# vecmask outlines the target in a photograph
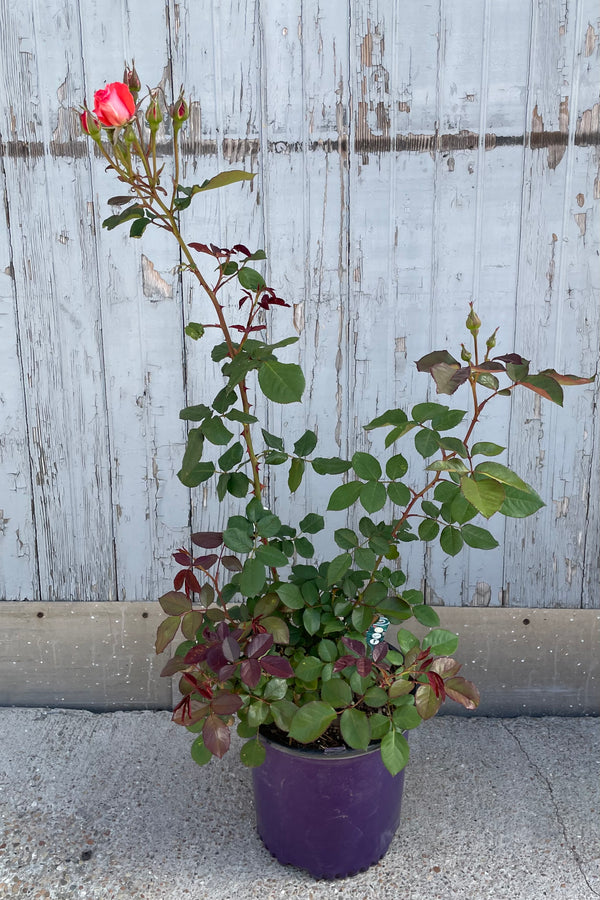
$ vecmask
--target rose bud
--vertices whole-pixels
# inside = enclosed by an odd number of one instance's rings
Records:
[[[137,71],[136,72],[134,61],[132,61],[132,67],[130,70],[126,63],[123,77],[123,81],[128,87],[131,92],[134,96],[141,90],[141,83]]]
[[[85,107],[83,111],[80,115],[81,126],[84,133],[96,140],[99,139],[101,132],[101,128],[99,122],[91,112]]]
[[[181,92],[176,102],[169,107],[169,113],[176,127],[180,127],[189,117],[189,110],[188,106]]]
[[[470,311],[467,318],[466,322],[466,326],[469,331],[475,336],[476,336],[478,332],[481,325],[481,321],[479,317],[473,309],[473,305],[471,302],[470,307]]]
[[[155,132],[158,128],[163,119],[156,92],[152,92],[151,95],[151,99],[145,115],[146,120],[152,132]]]
[[[132,94],[127,85],[121,82],[109,83],[104,89],[96,91],[94,97],[94,112],[98,120],[106,127],[119,127],[131,120],[135,113],[135,102]]]

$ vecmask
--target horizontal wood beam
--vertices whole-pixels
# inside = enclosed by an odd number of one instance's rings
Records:
[[[164,614],[156,602],[39,602],[0,602],[0,706],[80,708],[98,711],[121,709],[169,709],[172,705],[171,679],[159,678],[166,657],[156,657],[153,650],[155,631]],[[462,674],[477,684],[483,697],[477,714],[491,716],[550,715],[600,715],[600,661],[597,651],[600,635],[600,612],[595,610],[547,610],[541,609],[437,607],[442,626],[460,635],[459,659],[463,662]],[[463,708],[449,702],[442,711],[459,715]],[[400,625],[388,629],[391,642]]]

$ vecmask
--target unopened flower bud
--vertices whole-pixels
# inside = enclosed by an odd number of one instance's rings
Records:
[[[470,362],[472,358],[472,354],[467,350],[464,344],[461,344],[461,360],[465,362]]]
[[[126,63],[123,77],[123,81],[128,87],[132,94],[135,95],[141,90],[141,83],[137,71],[136,72],[134,61],[132,60],[131,70]]]
[[[466,327],[475,337],[478,333],[479,329],[481,325],[481,321],[480,319],[473,309],[473,305],[471,302],[470,307],[471,307],[466,322]]]
[[[487,338],[486,345],[487,349],[489,350],[493,349],[496,345],[496,334],[498,330],[498,327],[488,339]]]
[[[189,107],[183,96],[183,92],[182,90],[177,100],[169,108],[169,112],[176,129],[180,128],[183,123],[189,118]]]
[[[163,119],[156,92],[151,92],[151,99],[145,115],[146,120],[152,132],[156,132]]]
[[[91,137],[95,140],[99,140],[101,133],[101,125],[91,111],[86,108],[85,107],[80,116],[81,125],[83,132]]]
[[[124,129],[121,136],[125,143],[129,146],[133,144],[136,140],[136,135],[131,124],[128,124]]]

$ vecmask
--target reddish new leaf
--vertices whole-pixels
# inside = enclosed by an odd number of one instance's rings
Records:
[[[223,682],[227,680],[235,673],[236,669],[236,665],[232,664],[227,664],[219,669],[217,676],[220,682]]]
[[[373,663],[371,659],[363,658],[359,658],[355,660],[357,672],[363,678],[368,676],[372,670]]]
[[[246,656],[249,658],[258,658],[264,655],[270,649],[274,642],[273,634],[266,632],[255,635],[249,642],[246,648]]]
[[[187,666],[187,664],[183,658],[179,657],[174,657],[169,660],[161,672],[159,677],[169,677],[184,670]]]
[[[239,658],[241,654],[241,650],[238,642],[229,634],[222,643],[222,647],[223,653],[229,662],[233,662]]]
[[[241,561],[237,557],[230,555],[224,555],[221,560],[222,565],[230,572],[241,572],[243,567]]]
[[[243,702],[239,695],[226,692],[220,694],[211,704],[211,708],[214,713],[221,716],[226,716],[231,715],[241,708]]]
[[[440,707],[442,702],[440,698],[436,696],[430,684],[422,684],[417,689],[415,696],[415,706],[420,716],[424,719],[432,718],[436,714]]]
[[[468,709],[475,709],[479,705],[480,699],[479,692],[474,684],[461,676],[448,679],[445,683],[446,695]]]
[[[552,378],[559,383],[567,386],[572,385],[580,385],[590,383],[594,381],[596,376],[595,375],[590,377],[576,376],[569,374],[562,374],[558,373],[553,369],[547,369],[540,372],[539,375],[548,376]]]
[[[372,655],[373,660],[376,664],[380,664],[385,658],[388,652],[389,648],[388,644],[385,642],[381,642],[374,647]]]
[[[179,549],[178,551],[172,554],[173,558],[179,565],[186,566],[190,566],[192,563],[192,558],[188,552],[183,549]]]
[[[204,724],[202,731],[202,735],[205,746],[213,755],[222,758],[229,748],[230,744],[230,732],[228,727],[216,714],[210,714]]]
[[[187,592],[200,593],[201,587],[195,575],[191,569],[187,569],[189,570],[185,570],[185,578],[184,576],[186,590]]]
[[[213,566],[218,560],[218,556],[215,554],[211,554],[198,557],[193,560],[193,564],[195,567],[207,570]]]
[[[223,536],[221,532],[200,532],[192,534],[191,538],[193,543],[197,546],[207,549],[213,549],[220,546],[223,542]]]
[[[242,682],[251,688],[256,687],[261,677],[261,665],[257,659],[252,658],[243,660],[240,667],[240,675]]]
[[[294,677],[294,672],[288,659],[284,657],[272,655],[268,655],[263,657],[260,661],[261,668],[269,674],[275,677],[284,679]]]
[[[345,668],[354,665],[356,662],[356,657],[348,655],[344,655],[336,660],[333,667],[333,672],[336,673],[341,671]]]
[[[213,672],[218,673],[221,668],[229,662],[223,653],[221,645],[217,644],[210,647],[207,652],[206,657],[206,663]]]
[[[341,640],[344,645],[355,652],[357,654],[364,657],[366,654],[366,647],[361,641],[349,638],[344,636]]]
[[[445,698],[445,694],[444,681],[439,674],[433,671],[428,671],[427,676],[428,680],[435,694],[435,696],[443,701]]]
[[[202,243],[194,242],[190,242],[188,247],[190,247],[198,252],[202,252],[211,255],[213,255],[211,251],[207,245]]]
[[[186,665],[196,665],[203,661],[206,657],[207,650],[207,646],[194,646],[184,655],[184,661]]]

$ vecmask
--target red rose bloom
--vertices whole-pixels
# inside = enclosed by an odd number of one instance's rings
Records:
[[[130,120],[135,112],[135,101],[127,85],[121,82],[109,83],[104,89],[96,91],[94,97],[94,112],[99,121],[107,127],[116,127],[121,126]]]

